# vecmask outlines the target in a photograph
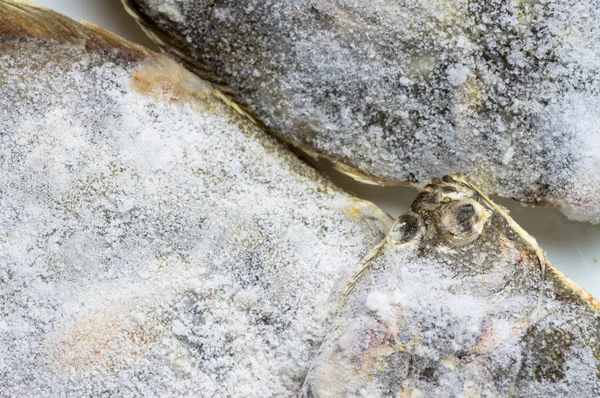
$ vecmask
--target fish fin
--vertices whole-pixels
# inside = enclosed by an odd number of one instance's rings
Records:
[[[2,40],[23,38],[66,43],[82,41],[88,50],[116,55],[129,61],[139,60],[157,55],[153,52],[140,45],[133,43],[90,23],[81,23],[44,7],[12,0],[1,0],[0,5],[0,36]]]

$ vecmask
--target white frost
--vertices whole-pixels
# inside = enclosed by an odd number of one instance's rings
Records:
[[[295,396],[320,341],[328,329],[341,293],[364,257],[382,237],[390,221],[381,211],[340,191],[278,143],[209,93],[206,85],[170,62],[142,64],[91,54],[81,45],[21,41],[2,42],[0,116],[0,317],[7,328],[0,328],[0,396],[192,396],[278,397]],[[140,94],[131,86],[134,72],[139,80],[161,88],[161,78],[184,95],[164,100]]]
[[[178,336],[185,336],[189,333],[187,329],[179,320],[175,320],[172,324],[172,325],[171,329],[174,334]]]
[[[466,82],[470,72],[469,68],[460,64],[448,69],[448,82],[454,86],[458,86]]]

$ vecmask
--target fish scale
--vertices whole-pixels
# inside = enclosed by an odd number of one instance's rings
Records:
[[[499,207],[461,176],[448,176],[427,186],[408,212],[398,218],[387,237],[364,264],[346,293],[339,315],[313,363],[303,389],[303,396],[308,398],[337,397],[549,397],[598,396],[600,392],[598,343],[600,303],[547,262],[543,252],[532,237],[524,231]]]
[[[600,105],[600,3],[596,0],[577,1],[401,0],[362,1],[358,0],[230,0],[217,2],[205,0],[122,0],[149,37],[193,71],[214,82],[284,141],[290,142],[313,156],[330,159],[339,170],[362,182],[383,185],[411,185],[421,188],[435,177],[455,173],[465,174],[486,192],[530,204],[559,207],[569,218],[599,223]]]
[[[25,397],[88,396],[181,396],[292,397],[299,391],[310,362],[337,310],[340,294],[365,255],[384,235],[393,220],[374,205],[344,193],[235,109],[221,93],[168,58],[128,42],[92,25],[78,23],[49,10],[10,1],[0,1],[0,173],[0,386],[0,396]]]
[[[226,95],[165,56],[153,53],[90,24],[80,24],[46,9],[6,0],[0,2],[0,170],[0,346],[0,396],[237,396],[383,396],[597,396],[599,367],[598,302],[549,264],[536,241],[474,185],[462,176],[448,176],[425,187],[412,205],[395,223],[374,205],[344,193],[264,132],[259,123]],[[462,81],[466,70],[457,67],[451,79]],[[429,68],[428,58],[420,58],[412,67]]]

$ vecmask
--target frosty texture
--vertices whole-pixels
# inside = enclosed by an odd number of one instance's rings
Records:
[[[308,151],[334,160],[345,172],[380,183],[410,183],[420,186],[447,173],[465,173],[488,192],[516,198],[524,202],[558,206],[571,218],[600,223],[600,3],[596,0],[573,1],[439,0],[283,0],[123,0],[154,39],[169,52],[183,59],[192,70],[222,85],[276,133]]]
[[[462,184],[448,181],[427,189],[412,206],[412,212],[401,216],[389,234],[387,241],[361,273],[347,296],[343,309],[309,373],[303,396],[313,398],[336,397],[402,398],[447,397],[595,397],[600,395],[600,304],[547,263],[537,244],[497,207]],[[483,212],[473,218],[477,209]]]
[[[383,236],[389,225],[389,218],[374,206],[341,192],[245,118],[220,100],[211,87],[167,58],[153,54],[126,62],[106,42],[105,51],[91,51],[89,40],[74,39],[60,43],[23,37],[23,30],[7,33],[17,23],[1,4],[0,12],[0,135],[0,395],[17,397],[98,396],[292,397],[297,395],[308,366],[338,306],[340,294],[362,259]],[[83,27],[42,12],[42,19],[24,21],[42,33],[45,23],[67,35]]]

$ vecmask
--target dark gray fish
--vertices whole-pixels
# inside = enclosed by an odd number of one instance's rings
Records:
[[[600,303],[547,262],[536,241],[514,222],[507,214],[464,178],[450,176],[428,185],[413,204],[411,210],[398,219],[383,242],[366,262],[347,291],[339,316],[312,366],[304,387],[304,396],[314,398],[334,397],[405,398],[443,397],[600,397]]]
[[[464,173],[489,194],[495,193],[527,203],[558,207],[572,219],[600,222],[600,2],[596,0],[567,1],[433,0],[221,0],[122,0],[153,40],[199,75],[218,84],[276,134],[313,155],[328,158],[343,171],[366,183],[425,185],[430,179],[452,173]]]
[[[167,57],[153,53],[92,25],[80,24],[49,10],[10,1],[0,1],[0,286],[0,397],[115,396],[276,397],[297,396],[309,365],[334,318],[341,295],[363,259],[385,235],[393,220],[373,205],[343,193],[239,112],[214,88]]]

